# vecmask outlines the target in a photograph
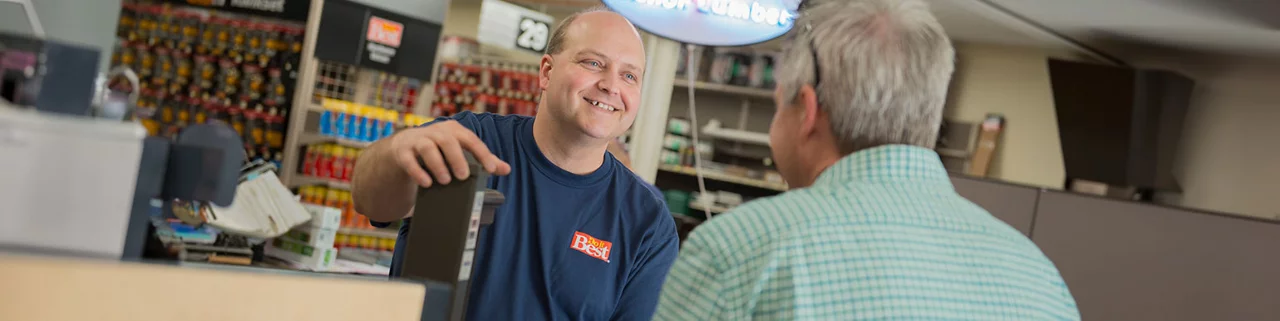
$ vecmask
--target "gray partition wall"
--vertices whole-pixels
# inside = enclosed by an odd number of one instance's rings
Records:
[[[1035,188],[981,179],[953,176],[952,181],[958,194],[968,199],[978,205],[1024,234],[1030,236],[1039,189]]]
[[[1280,223],[1053,191],[1043,191],[1039,198],[1032,239],[1058,267],[1078,304],[1084,320],[1280,320],[1280,240]]]

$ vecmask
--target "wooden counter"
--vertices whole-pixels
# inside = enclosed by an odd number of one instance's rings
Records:
[[[269,273],[137,263],[128,263],[105,260],[77,259],[0,253],[0,320],[48,321],[113,320],[125,321],[280,320],[350,320],[407,321],[420,319],[426,286],[413,283],[289,273]]]

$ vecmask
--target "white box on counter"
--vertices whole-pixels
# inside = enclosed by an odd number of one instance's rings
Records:
[[[340,209],[312,204],[303,204],[304,207],[311,216],[311,219],[306,226],[314,228],[336,230],[340,228],[342,216],[342,212]]]

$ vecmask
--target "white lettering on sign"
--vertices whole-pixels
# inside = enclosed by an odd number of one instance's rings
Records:
[[[683,11],[693,7],[699,12],[704,14],[721,16],[763,24],[785,26],[791,23],[795,16],[787,10],[778,7],[762,5],[758,1],[734,0],[633,0],[638,3],[673,10]]]
[[[527,18],[522,18],[519,24],[519,33],[516,45],[519,47],[535,51],[543,51],[546,47],[549,35],[549,26],[543,22]]]
[[[368,42],[366,48],[369,54],[369,60],[371,61],[385,64],[389,62],[396,53],[395,49],[390,47],[371,42]]]
[[[285,0],[230,0],[230,6],[235,7],[258,10],[276,12],[284,12]]]
[[[498,0],[483,0],[480,10],[480,21],[477,31],[476,40],[483,44],[535,54],[540,56],[545,49],[549,40],[550,27],[555,19],[550,15]]]

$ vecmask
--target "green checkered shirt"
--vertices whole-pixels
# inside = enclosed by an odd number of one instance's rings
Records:
[[[1028,238],[956,193],[935,151],[912,146],[884,146],[854,153],[825,170],[812,186],[744,204],[697,227],[684,243],[661,294],[655,320],[1079,320],[1079,310],[1056,268]]]

